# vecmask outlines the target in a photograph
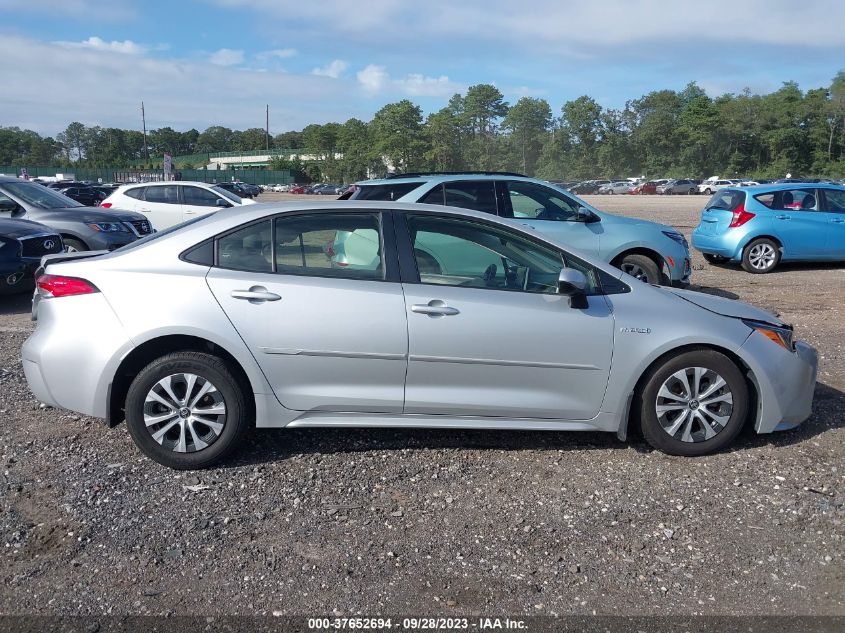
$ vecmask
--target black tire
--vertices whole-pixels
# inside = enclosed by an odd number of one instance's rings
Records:
[[[771,272],[779,264],[781,257],[780,245],[771,239],[767,238],[757,238],[749,243],[743,251],[741,264],[743,269],[747,272],[754,274],[763,274]]]
[[[690,188],[687,193],[688,195],[692,195],[697,192],[695,188]]]
[[[664,279],[660,269],[656,263],[650,258],[644,255],[638,254],[628,254],[623,257],[619,263],[619,268],[646,283],[659,285],[663,283]]]
[[[712,191],[710,188],[706,188],[704,191],[704,194],[707,195],[712,195],[713,192]]]
[[[209,354],[190,351],[181,351],[166,355],[153,361],[140,372],[131,384],[126,397],[126,419],[130,434],[137,447],[146,455],[160,464],[178,470],[201,469],[215,464],[236,447],[250,422],[250,412],[244,388],[221,359]],[[152,432],[145,423],[145,402],[147,395],[160,380],[179,373],[190,373],[212,383],[221,398],[226,410],[222,420],[223,428],[215,438],[208,442],[208,446],[191,452],[178,452],[161,444],[153,438]],[[211,430],[200,423],[194,428],[204,428]],[[152,427],[160,432],[165,425],[160,428]],[[216,422],[220,424],[221,420],[218,416]],[[173,426],[176,435],[179,431]]]
[[[86,251],[90,250],[88,246],[80,240],[73,238],[67,237],[62,240],[65,247],[68,252],[79,251]]]
[[[707,253],[703,253],[705,260],[711,264],[716,265],[722,264],[728,261],[728,258],[720,255],[713,254]]]
[[[649,371],[637,396],[637,404],[642,435],[653,448],[672,455],[687,456],[700,456],[723,449],[733,441],[742,429],[748,414],[748,388],[743,374],[734,362],[723,354],[714,350],[702,349],[682,353],[668,359]],[[672,380],[674,374],[688,368],[703,368],[722,378],[726,384],[724,388],[729,390],[732,397],[731,411],[720,411],[728,421],[710,438],[706,439],[704,426],[693,417],[688,435],[696,441],[682,441],[686,424],[682,424],[673,436],[665,429],[658,416],[657,409],[658,394],[666,382]],[[701,380],[702,388],[717,381],[706,382],[709,372]],[[727,404],[708,404],[708,411],[715,406],[727,408]],[[676,418],[663,419],[671,428]],[[695,410],[704,410],[694,398]],[[677,414],[691,415],[682,408]],[[712,425],[711,430],[716,428],[710,416],[706,416]],[[664,398],[664,402],[675,402]],[[692,412],[694,407],[688,405]],[[714,393],[719,394],[721,389]]]

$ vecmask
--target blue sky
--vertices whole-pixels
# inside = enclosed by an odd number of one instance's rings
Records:
[[[272,133],[300,128],[311,122],[343,121],[353,116],[367,120],[383,104],[408,97],[430,112],[441,108],[451,95],[477,83],[495,83],[511,104],[524,95],[547,98],[556,114],[565,101],[587,93],[609,108],[659,88],[679,89],[694,79],[713,96],[749,87],[753,92],[770,92],[787,80],[796,80],[803,89],[825,86],[845,64],[845,2],[834,0],[713,0],[707,2],[639,0],[428,0],[419,3],[406,0],[296,0],[0,0],[0,77],[4,91],[0,104],[0,125],[15,125],[54,135],[74,119],[90,125],[139,127],[141,99],[146,103],[148,129],[168,125],[181,130],[219,124],[235,128],[263,127],[265,103],[270,105]]]

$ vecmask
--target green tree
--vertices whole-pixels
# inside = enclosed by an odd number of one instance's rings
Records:
[[[522,97],[509,110],[501,126],[510,131],[515,145],[521,157],[521,168],[523,173],[533,175],[545,140],[552,122],[551,108],[546,100],[528,97]]]
[[[469,166],[475,169],[491,169],[495,161],[492,151],[493,147],[493,140],[498,131],[499,122],[508,113],[508,105],[504,100],[502,93],[492,84],[478,84],[468,88],[466,95],[462,101],[462,116],[472,137],[467,144],[467,155]]]
[[[408,171],[422,163],[425,148],[425,144],[422,126],[422,113],[420,107],[407,99],[396,103],[389,104],[380,109],[374,116],[372,125],[375,147],[390,167],[400,172]]]

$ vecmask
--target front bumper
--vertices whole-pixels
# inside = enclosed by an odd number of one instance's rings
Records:
[[[34,287],[34,276],[39,264],[40,259],[24,258],[9,262],[4,262],[0,263],[0,295],[16,294],[31,291]]]
[[[751,367],[751,378],[754,382],[759,396],[755,430],[761,434],[794,428],[810,417],[818,369],[818,355],[815,349],[802,341],[795,342],[795,352],[788,352],[759,333],[754,331],[742,347],[743,356]]]

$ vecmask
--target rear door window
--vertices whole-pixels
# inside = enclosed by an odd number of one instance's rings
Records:
[[[136,187],[128,189],[123,193],[128,197],[140,200],[144,200],[144,195],[145,187]]]
[[[819,209],[818,198],[815,189],[808,189],[795,189],[779,191],[775,197],[775,204],[774,209],[781,210],[804,211],[815,211]]]
[[[393,183],[374,185],[358,185],[358,189],[354,192],[350,198],[352,200],[388,201],[395,201],[409,193],[423,184],[423,181],[417,182]]]
[[[146,201],[149,202],[169,204],[179,204],[178,190],[178,186],[174,185],[168,185],[166,186],[158,186],[148,187],[145,196]]]

